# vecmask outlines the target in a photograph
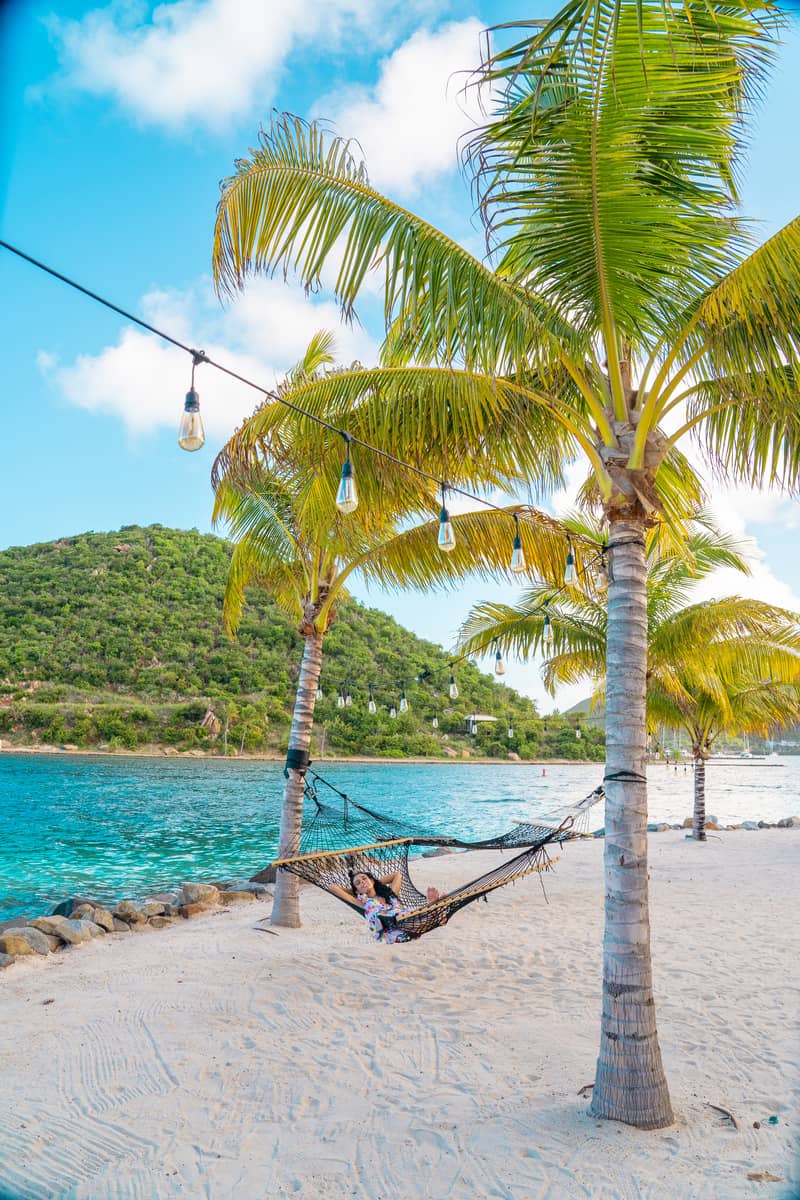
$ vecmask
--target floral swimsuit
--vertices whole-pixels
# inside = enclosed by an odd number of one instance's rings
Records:
[[[388,902],[376,896],[359,895],[358,899],[363,905],[365,919],[369,927],[371,935],[376,941],[393,944],[410,940],[409,936],[400,929],[396,928],[385,929],[380,917],[395,916],[406,911],[397,897]]]

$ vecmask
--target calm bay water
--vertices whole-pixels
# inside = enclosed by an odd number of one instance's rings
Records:
[[[189,879],[242,878],[255,873],[274,857],[283,776],[280,764],[216,760],[109,758],[56,755],[38,756],[3,752],[0,756],[0,919],[43,912],[68,894],[84,894],[107,900],[139,895]],[[327,778],[367,806],[441,833],[485,838],[583,797],[602,782],[603,765],[465,764],[329,764],[319,767]],[[709,765],[707,773],[707,811],[727,824],[749,819],[772,821],[800,813],[800,756],[773,766],[751,762]],[[692,772],[659,765],[649,767],[650,820],[676,823],[692,812]],[[590,818],[592,830],[604,824],[601,805]]]

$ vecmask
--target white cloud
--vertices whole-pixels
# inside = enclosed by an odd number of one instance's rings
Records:
[[[335,304],[328,301],[310,301],[278,280],[253,279],[244,295],[223,311],[219,308],[208,280],[187,291],[155,291],[143,298],[140,306],[147,319],[187,344],[203,349],[209,356],[269,389],[303,353],[312,335],[320,329],[336,331],[338,361],[374,361],[377,349],[364,330],[341,326]],[[130,436],[137,438],[165,429],[177,429],[184,393],[189,389],[190,361],[185,353],[133,327],[126,326],[115,343],[92,355],[80,355],[70,364],[60,364],[44,349],[36,361],[69,403],[84,409],[118,416]],[[214,450],[257,405],[260,394],[210,367],[199,366],[196,378],[204,424]]]
[[[420,30],[382,62],[379,81],[372,88],[358,87],[317,102],[316,111],[332,119],[341,135],[356,139],[362,147],[372,183],[389,192],[413,192],[422,182],[455,169],[458,138],[481,119],[476,94],[472,87],[464,94],[465,74],[479,65],[481,23],[473,18],[447,25],[436,32]]]
[[[289,55],[304,41],[329,50],[361,40],[374,21],[375,8],[368,0],[176,0],[156,6],[149,16],[147,5],[139,0],[120,0],[106,7],[94,9],[77,21],[53,17],[49,25],[60,55],[63,78],[71,85],[96,95],[109,96],[143,122],[179,128],[191,122],[219,130],[242,113],[268,111]],[[399,5],[388,4],[387,18]]]

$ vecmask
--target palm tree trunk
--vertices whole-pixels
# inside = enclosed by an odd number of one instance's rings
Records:
[[[661,1128],[674,1121],[657,1035],[651,971],[647,852],[646,721],[645,716],[647,649],[646,573],[643,524],[635,519],[611,520],[609,530],[613,576],[608,592],[606,774],[606,802],[604,861],[605,883],[605,915],[601,1039],[591,1106],[592,1114],[648,1129]]]
[[[306,635],[288,748],[309,753],[317,689],[321,672],[324,633],[314,632]],[[298,852],[300,844],[305,772],[288,767],[283,799],[280,828],[278,858],[288,857]],[[293,928],[300,928],[299,891],[299,877],[286,871],[278,870],[277,874],[271,920],[272,924]]]
[[[705,758],[702,753],[696,753],[694,759],[694,798],[693,821],[693,839],[707,841],[705,827],[706,816],[705,805]]]

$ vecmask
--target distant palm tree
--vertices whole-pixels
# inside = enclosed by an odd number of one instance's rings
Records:
[[[659,724],[689,732],[695,765],[693,833],[696,840],[705,840],[705,763],[714,740],[722,732],[767,733],[769,729],[794,723],[800,715],[800,615],[765,603],[736,596],[689,604],[693,585],[721,566],[748,570],[735,539],[721,533],[704,517],[687,542],[690,557],[675,555],[654,530],[648,538],[647,609],[648,616],[647,719],[651,728]],[[516,606],[491,603],[475,606],[463,626],[460,650],[468,654],[494,640],[504,653],[527,659],[536,653],[544,654],[543,678],[551,693],[560,685],[590,681],[594,686],[593,702],[604,698],[608,624],[602,589],[574,589],[556,599],[548,599],[554,589],[538,586],[527,592]],[[603,531],[594,523],[576,516],[564,523],[575,532],[597,538]]]
[[[295,271],[306,288],[320,287],[323,268],[335,263],[335,291],[348,318],[370,270],[381,272],[387,333],[381,368],[345,374],[336,385],[343,395],[370,393],[383,399],[382,446],[416,462],[425,452],[480,472],[493,460],[499,476],[538,489],[579,453],[588,460],[607,517],[614,577],[608,594],[606,914],[601,1038],[591,1111],[650,1129],[671,1123],[672,1113],[657,1037],[650,951],[646,821],[646,629],[645,532],[652,522],[667,522],[680,538],[683,516],[700,492],[678,444],[693,434],[713,469],[753,485],[796,486],[800,478],[800,418],[796,384],[800,359],[800,219],[796,218],[757,249],[735,211],[745,117],[761,91],[783,18],[773,0],[686,0],[678,6],[655,0],[570,0],[552,20],[510,23],[478,73],[489,116],[465,151],[490,255],[481,262],[444,233],[374,190],[351,144],[291,117],[279,117],[223,184],[212,261],[219,290],[239,290],[252,272]],[[311,387],[302,402],[313,406],[318,392]]]
[[[384,476],[380,465],[365,456],[357,465],[358,507],[344,514],[335,505],[344,448],[338,435],[307,421],[289,408],[312,382],[323,385],[332,356],[332,338],[318,334],[303,359],[275,393],[231,438],[218,456],[211,476],[216,490],[214,521],[225,523],[234,542],[224,601],[224,620],[230,634],[239,626],[248,585],[262,586],[296,625],[305,642],[289,740],[289,758],[279,832],[279,857],[290,856],[299,847],[304,789],[303,759],[308,757],[325,636],[353,573],[384,587],[415,588],[452,585],[469,574],[489,579],[507,570],[516,518],[523,517],[519,530],[530,567],[551,572],[563,562],[565,538],[557,522],[524,505],[510,505],[502,511],[467,512],[456,517],[457,539],[454,549],[444,554],[437,547],[438,516],[420,521],[420,515],[438,513],[439,497],[430,481],[412,474]],[[272,922],[294,928],[300,925],[298,877],[282,870],[277,877]],[[347,415],[349,430],[359,434],[373,417],[368,400]],[[344,417],[322,406],[319,410],[325,421]]]

